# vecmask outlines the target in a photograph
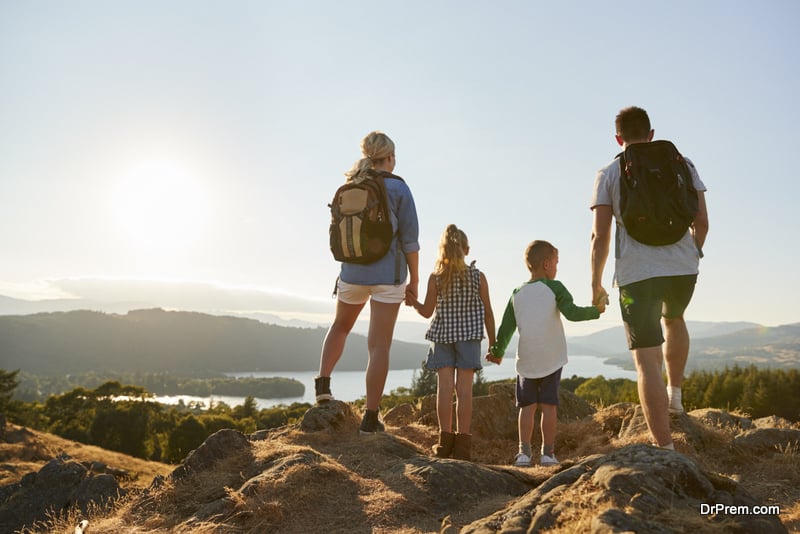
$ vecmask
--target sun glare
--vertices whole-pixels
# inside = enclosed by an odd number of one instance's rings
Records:
[[[210,211],[210,199],[206,186],[183,166],[173,162],[162,160],[147,160],[133,166],[119,178],[114,192],[113,207],[116,220],[129,239],[140,248],[161,252],[179,248],[197,241],[202,236]]]

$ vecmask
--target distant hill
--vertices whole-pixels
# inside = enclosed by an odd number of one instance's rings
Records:
[[[687,363],[687,371],[698,369],[713,370],[736,365],[743,367],[753,365],[757,367],[779,369],[800,368],[800,323],[773,327],[759,326],[737,330],[725,334],[706,337],[697,336],[692,338],[689,359]],[[634,369],[630,355],[622,349],[608,355],[607,363],[629,369]]]
[[[318,369],[320,352],[326,328],[293,328],[266,324],[250,319],[155,309],[133,311],[120,315],[89,311],[76,311],[0,317],[0,368],[18,369],[35,374],[52,375],[104,370],[153,372],[164,371],[181,372],[206,371],[231,372],[256,371],[309,371]],[[395,341],[392,348],[391,369],[419,368],[427,353],[426,345]],[[367,362],[366,338],[354,333],[348,340],[344,355],[337,366],[338,370],[364,370]]]
[[[602,355],[617,354],[627,349],[624,327],[620,326],[599,331],[589,335],[572,337],[568,338],[569,353],[574,354]],[[762,327],[756,323],[744,322],[717,322],[687,321],[687,327],[693,340],[723,335],[735,332],[750,330]]]

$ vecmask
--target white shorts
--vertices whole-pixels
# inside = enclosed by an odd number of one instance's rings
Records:
[[[364,304],[370,297],[377,302],[392,304],[402,303],[405,299],[405,283],[397,286],[385,284],[381,285],[366,285],[350,284],[338,279],[337,286],[337,295],[339,300],[346,304]]]

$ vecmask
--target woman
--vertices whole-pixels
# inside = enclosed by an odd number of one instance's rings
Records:
[[[370,300],[370,322],[368,336],[369,359],[366,374],[366,409],[359,432],[368,434],[383,431],[384,427],[377,417],[389,366],[389,356],[394,328],[401,302],[417,300],[418,280],[418,222],[414,201],[409,189],[403,180],[391,174],[396,164],[394,142],[382,132],[374,131],[361,140],[362,158],[345,174],[348,182],[359,182],[383,176],[392,218],[394,233],[393,241],[386,255],[371,264],[342,263],[337,288],[337,303],[335,317],[323,343],[320,362],[319,375],[315,380],[316,399],[319,404],[333,399],[330,388],[331,373],[342,354],[346,340],[366,302]]]

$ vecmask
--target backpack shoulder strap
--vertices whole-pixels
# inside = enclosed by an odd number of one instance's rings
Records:
[[[388,178],[400,180],[401,182],[405,183],[404,179],[387,171],[382,171],[376,174],[379,176],[383,179],[387,179]]]
[[[625,173],[626,165],[626,163],[625,152],[623,151],[616,155],[615,159],[619,159],[620,171],[621,176]]]

